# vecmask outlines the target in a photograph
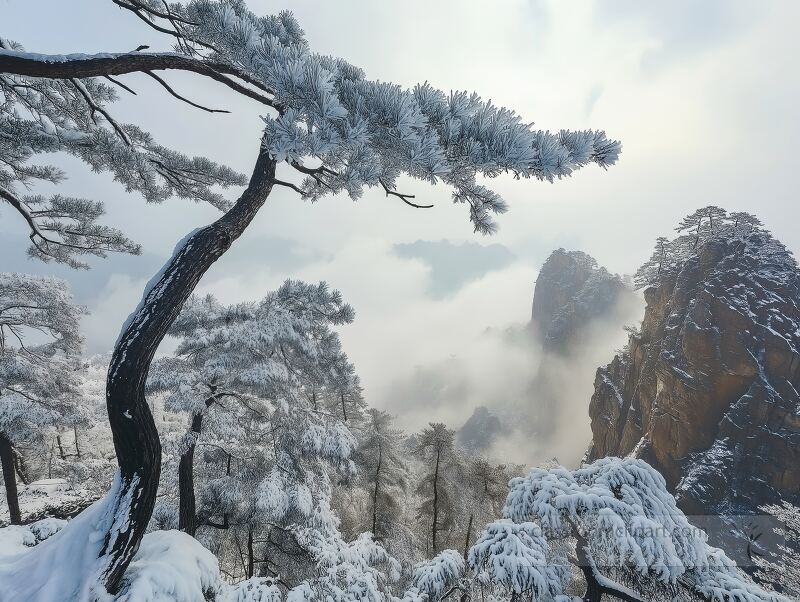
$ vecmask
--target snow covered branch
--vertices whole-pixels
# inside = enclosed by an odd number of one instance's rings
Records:
[[[236,92],[277,110],[281,109],[281,105],[268,96],[238,82],[230,76],[249,82],[252,78],[233,66],[221,63],[207,62],[191,57],[175,53],[154,53],[140,52],[52,55],[32,53],[2,48],[0,52],[0,72],[12,75],[57,79],[80,79],[92,77],[102,77],[167,70],[189,71],[209,78],[221,83]]]
[[[0,199],[4,200],[20,214],[26,222],[30,230],[29,237],[31,244],[28,254],[44,261],[54,260],[59,263],[64,263],[74,268],[89,268],[88,264],[76,258],[82,255],[90,255],[105,257],[107,252],[122,252],[137,255],[141,252],[141,247],[124,236],[122,232],[111,227],[99,225],[95,222],[105,212],[102,203],[56,195],[49,199],[39,196],[31,196],[21,199],[17,197],[8,190],[0,186]]]

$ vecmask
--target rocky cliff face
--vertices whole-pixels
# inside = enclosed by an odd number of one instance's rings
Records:
[[[559,249],[551,254],[542,266],[535,285],[532,313],[532,323],[546,351],[564,352],[584,334],[586,326],[593,320],[611,317],[617,310],[623,297],[632,297],[631,291],[618,276],[609,273],[605,268],[599,267],[592,257],[582,252]]]
[[[800,273],[794,260],[767,232],[752,232],[746,235],[712,237],[675,270],[645,291],[646,309],[640,332],[632,334],[626,349],[597,372],[590,410],[593,444],[589,453],[590,459],[613,455],[642,457],[661,471],[685,511],[695,514],[743,514],[779,496],[796,499],[800,490]]]

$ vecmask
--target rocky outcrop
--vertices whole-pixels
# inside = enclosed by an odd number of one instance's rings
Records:
[[[800,492],[800,274],[796,262],[780,244],[763,231],[742,235],[711,238],[675,270],[645,291],[646,309],[640,332],[633,333],[626,348],[607,366],[598,370],[589,410],[593,437],[589,458],[632,455],[644,459],[661,471],[687,514],[731,514],[752,512],[759,504],[773,501],[779,496],[795,500]]]
[[[559,249],[551,254],[541,268],[535,284],[531,323],[546,351],[565,352],[572,344],[578,343],[590,321],[611,317],[619,308],[621,299],[627,300],[634,295],[618,276],[610,273],[604,268],[597,266],[597,262],[590,256],[582,252]]]
[[[487,452],[498,436],[508,433],[509,429],[501,423],[500,419],[485,407],[480,406],[475,408],[474,412],[458,431],[456,437],[460,446],[467,451],[474,453]]]

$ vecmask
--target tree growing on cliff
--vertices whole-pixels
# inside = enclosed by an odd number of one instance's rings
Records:
[[[453,202],[465,204],[476,232],[489,233],[496,228],[491,216],[507,210],[502,198],[477,180],[510,172],[516,177],[554,181],[592,162],[605,168],[616,162],[621,146],[598,131],[552,133],[533,129],[511,110],[496,107],[465,91],[446,94],[425,83],[408,90],[392,84],[367,80],[361,70],[339,59],[312,53],[300,27],[289,13],[257,18],[238,0],[197,0],[165,6],[155,0],[114,0],[119,5],[176,43],[175,52],[139,52],[44,56],[23,52],[19,45],[5,40],[0,54],[2,139],[0,153],[4,166],[1,198],[23,218],[32,238],[42,238],[41,219],[65,220],[34,215],[16,190],[27,180],[58,180],[63,176],[55,168],[33,166],[29,160],[44,153],[60,151],[74,154],[96,171],[110,171],[125,188],[155,202],[173,195],[206,201],[226,212],[220,219],[188,236],[146,290],[142,300],[124,326],[111,359],[107,388],[108,413],[121,474],[111,507],[116,519],[109,524],[130,526],[125,530],[109,528],[99,551],[102,560],[99,579],[108,590],[115,593],[143,535],[154,506],[159,476],[161,451],[157,432],[144,397],[146,376],[157,347],[203,274],[247,228],[275,185],[285,186],[312,200],[342,192],[357,200],[366,188],[376,188],[413,207],[423,207],[396,187],[402,174],[431,183],[442,182],[453,190]],[[134,125],[118,123],[106,107],[117,95],[101,78],[127,91],[129,87],[116,78],[135,71],[145,73],[181,100],[200,106],[177,93],[155,71],[182,69],[210,78],[267,107],[257,158],[249,183],[237,201],[231,204],[212,188],[244,183],[243,177],[206,159],[188,157],[156,144],[150,135]],[[83,251],[132,250],[106,231],[98,243],[80,229],[78,240],[50,238],[42,255],[67,261]],[[276,173],[277,167],[306,177],[299,185]],[[78,223],[90,223],[88,212],[78,212]]]
[[[691,214],[684,217],[675,229],[679,233],[686,232],[692,238],[692,247],[697,248],[703,239],[714,233],[722,224],[722,220],[727,216],[727,212],[723,208],[711,205],[697,210]]]
[[[657,238],[654,250],[651,256],[637,271],[634,276],[634,283],[637,288],[643,288],[651,284],[660,280],[662,276],[670,272],[675,268],[676,258],[668,238],[662,236]]]
[[[783,256],[788,255],[788,251],[780,244],[754,215],[744,212],[733,212],[729,214],[721,207],[709,206],[698,210],[683,218],[676,230],[680,234],[674,238],[658,237],[652,255],[637,271],[634,276],[634,281],[637,288],[659,285],[666,278],[674,277],[688,259],[697,255],[708,241],[718,238],[731,239],[737,238],[743,240],[752,235],[759,235],[772,244],[766,245],[771,252]]]
[[[80,384],[77,371],[79,367],[78,358],[83,341],[79,333],[79,321],[85,310],[73,303],[66,281],[17,273],[0,273],[0,457],[11,524],[20,524],[21,516],[17,494],[14,447],[24,442],[42,444],[47,428],[70,426],[82,422]]]

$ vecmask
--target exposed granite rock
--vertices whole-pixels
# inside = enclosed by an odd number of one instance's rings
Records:
[[[764,231],[737,236],[711,238],[674,273],[645,291],[646,309],[640,332],[632,334],[626,348],[609,365],[597,371],[590,412],[593,441],[588,458],[631,455],[645,459],[661,471],[686,513],[731,515],[752,512],[760,505],[781,497],[797,500],[800,489],[800,273],[792,256]]]
[[[532,324],[546,351],[564,352],[573,344],[578,342],[585,328],[592,320],[608,317],[615,312],[623,295],[633,297],[632,293],[619,276],[609,273],[605,268],[599,267],[592,257],[582,252],[558,249],[551,254],[541,268],[535,286],[532,313]]]

